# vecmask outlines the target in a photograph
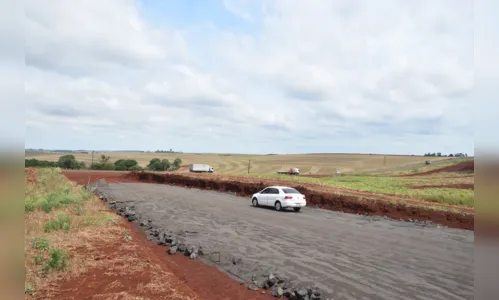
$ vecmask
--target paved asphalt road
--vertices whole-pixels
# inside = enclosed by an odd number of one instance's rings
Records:
[[[145,219],[151,219],[155,225],[184,235],[186,244],[201,244],[206,253],[221,251],[222,261],[219,268],[250,281],[252,274],[262,274],[266,272],[276,272],[295,283],[317,286],[334,299],[430,299],[434,300],[473,299],[474,285],[473,259],[474,251],[474,234],[470,231],[444,228],[435,226],[425,227],[412,223],[393,221],[375,217],[360,216],[306,207],[302,212],[279,212],[269,209],[251,207],[249,199],[211,191],[204,191],[157,184],[136,183],[102,185],[99,190],[119,201],[124,201]],[[232,264],[232,257],[242,258],[242,263]],[[207,254],[205,260],[211,256]]]

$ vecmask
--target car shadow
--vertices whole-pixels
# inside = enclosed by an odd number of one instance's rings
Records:
[[[277,212],[274,207],[266,206],[262,206],[254,207],[251,203],[249,206],[253,208],[258,209],[271,210]],[[303,212],[303,207],[302,210],[300,212],[296,212],[291,208],[287,208],[289,209],[284,209],[278,212],[281,213],[299,213]]]

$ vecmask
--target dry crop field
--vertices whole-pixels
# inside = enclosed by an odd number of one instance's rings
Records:
[[[242,175],[248,173],[248,165],[250,161],[250,174],[272,174],[279,170],[284,170],[297,166],[303,174],[335,174],[337,169],[344,173],[359,173],[373,171],[391,170],[402,168],[413,168],[423,166],[426,159],[430,159],[435,162],[442,160],[449,160],[449,157],[434,157],[430,158],[422,156],[400,155],[340,154],[303,154],[281,155],[250,155],[228,154],[197,154],[175,153],[133,152],[103,152],[94,154],[94,161],[98,160],[102,153],[111,157],[111,161],[122,159],[132,159],[137,160],[140,166],[145,167],[151,159],[156,158],[173,160],[178,157],[182,159],[183,165],[194,163],[200,163],[209,164],[214,167],[217,173],[233,175]],[[67,153],[41,153],[34,152],[26,154],[26,158],[35,158],[41,160],[56,161],[62,155]],[[92,160],[92,154],[86,154],[74,153],[76,159],[89,165]],[[188,172],[185,167],[179,172]]]

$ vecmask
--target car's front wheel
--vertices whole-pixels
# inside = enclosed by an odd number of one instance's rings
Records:
[[[253,198],[252,203],[254,207],[258,207],[259,206],[257,198]]]
[[[282,206],[280,202],[278,200],[275,204],[275,208],[277,211],[281,211],[282,210]]]
[[[301,209],[301,207],[295,207],[294,210],[295,212],[299,212]]]

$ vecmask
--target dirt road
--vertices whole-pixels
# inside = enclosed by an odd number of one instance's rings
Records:
[[[473,269],[474,237],[473,232],[439,227],[423,227],[414,223],[393,221],[378,217],[361,216],[310,208],[304,209],[301,213],[287,212],[278,212],[268,209],[251,207],[249,199],[216,192],[182,188],[163,184],[125,183],[115,184],[111,183],[99,186],[99,191],[134,208],[142,219],[151,219],[156,226],[175,232],[188,244],[198,244],[204,247],[204,260],[209,263],[217,262],[219,251],[221,262],[216,264],[223,270],[237,277],[250,281],[252,276],[273,272],[285,277],[298,286],[315,286],[334,299],[473,299],[474,275]]]

